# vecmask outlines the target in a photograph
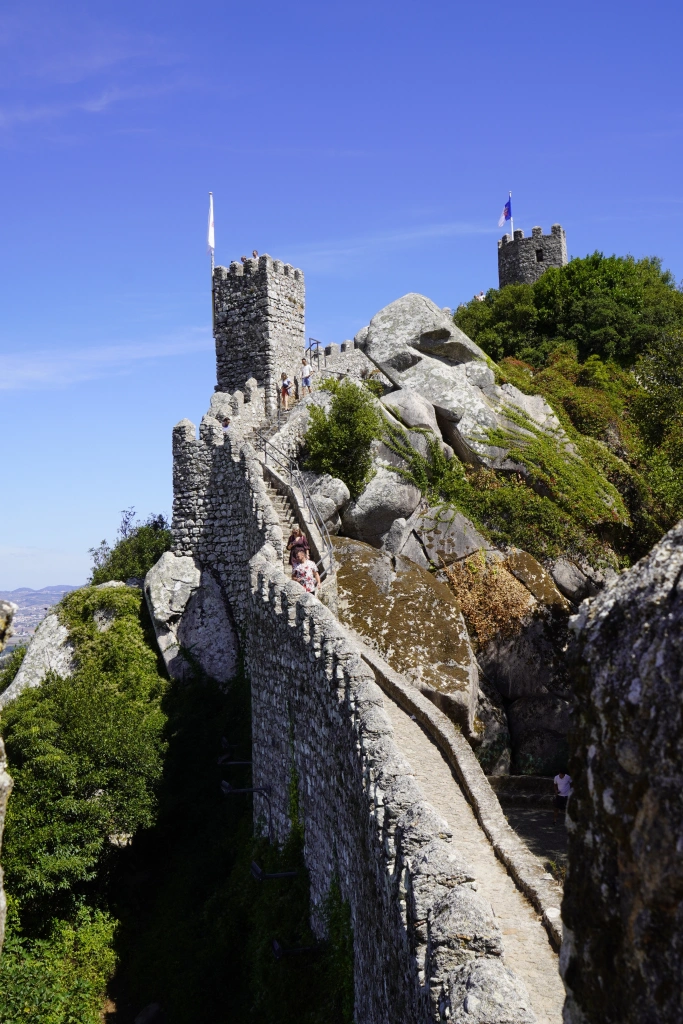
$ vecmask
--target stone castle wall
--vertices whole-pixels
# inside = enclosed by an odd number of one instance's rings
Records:
[[[263,467],[249,441],[241,440],[239,432],[223,434],[216,418],[205,416],[197,440],[194,426],[185,419],[174,429],[174,550],[177,555],[189,555],[218,580],[240,631],[252,695],[252,753],[254,786],[268,788],[275,837],[281,841],[289,830],[289,786],[295,770],[305,835],[305,859],[310,872],[314,929],[323,934],[321,905],[335,876],[351,909],[355,957],[355,1019],[361,1024],[442,1022],[453,1018],[453,998],[465,999],[470,972],[519,996],[519,981],[502,965],[502,940],[488,905],[477,893],[474,871],[459,853],[447,824],[425,800],[411,770],[395,744],[381,691],[358,646],[326,607],[283,574],[282,530],[264,482]],[[254,806],[257,828],[267,829],[268,802],[255,793]]]
[[[533,284],[550,267],[562,267],[568,262],[565,232],[560,224],[553,224],[549,235],[543,235],[541,227],[533,227],[531,237],[525,239],[523,230],[514,230],[514,240],[506,233],[498,243],[498,268],[500,289],[509,284],[522,283]]]
[[[232,262],[228,268],[216,266],[213,278],[214,332],[216,341],[217,391],[232,393],[252,377],[266,391],[269,409],[275,406],[279,376],[286,371],[292,378],[300,368],[305,346],[304,317],[304,277],[302,271],[265,255],[242,263]]]

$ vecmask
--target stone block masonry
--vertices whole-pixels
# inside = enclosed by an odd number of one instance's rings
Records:
[[[541,227],[533,227],[531,238],[524,238],[523,230],[515,230],[513,239],[506,233],[498,243],[498,258],[499,288],[512,284],[526,283],[533,284],[550,267],[561,267],[568,263],[565,230],[558,224],[553,224],[549,235],[543,235]]]
[[[515,1011],[506,1018],[513,1024],[534,1024],[525,985],[502,963],[503,939],[489,903],[477,891],[476,870],[464,859],[448,824],[425,799],[412,769],[399,750],[374,672],[363,660],[361,648],[325,606],[286,576],[282,567],[283,532],[264,480],[264,468],[251,444],[236,432],[223,433],[216,418],[206,415],[197,440],[194,426],[185,419],[174,429],[174,552],[191,556],[219,582],[239,630],[252,693],[252,753],[254,785],[268,790],[269,803],[257,794],[254,808],[257,827],[266,830],[271,809],[274,836],[281,841],[290,829],[290,782],[297,777],[300,812],[305,831],[305,859],[310,872],[314,930],[323,935],[321,906],[335,875],[351,908],[355,958],[355,1020],[360,1024],[424,1024],[459,1019],[474,988],[484,984],[488,995],[504,990]],[[472,1024],[481,1024],[490,1017],[476,1016]]]
[[[283,371],[291,377],[299,371],[305,347],[304,316],[304,276],[302,271],[264,255],[242,263],[232,262],[228,268],[215,267],[213,281],[214,323],[217,370],[217,392],[232,392],[243,386],[245,381],[252,378],[266,391],[266,409],[271,412],[276,406],[278,381]]]

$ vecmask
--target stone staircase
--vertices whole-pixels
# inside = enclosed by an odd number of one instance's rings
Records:
[[[283,536],[283,547],[285,547],[294,525],[300,525],[295,515],[288,497],[277,492],[273,486],[269,481],[264,480],[268,496],[278,516],[282,530]],[[287,576],[291,572],[289,564],[289,552],[283,549],[283,566]]]

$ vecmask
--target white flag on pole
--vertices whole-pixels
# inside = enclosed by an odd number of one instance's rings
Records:
[[[207,249],[208,253],[213,257],[215,248],[214,213],[213,208],[213,195],[211,191],[209,194],[209,209],[208,222]]]

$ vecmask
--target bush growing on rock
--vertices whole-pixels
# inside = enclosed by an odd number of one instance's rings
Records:
[[[96,585],[113,580],[125,582],[128,578],[143,578],[164,552],[170,549],[172,539],[168,521],[163,514],[151,515],[142,523],[136,523],[134,509],[123,510],[117,540],[112,548],[104,538],[98,547],[89,550],[93,560],[93,570],[90,583]]]
[[[345,378],[342,382],[330,380],[325,383],[326,389],[332,391],[333,398],[329,414],[319,407],[311,404],[309,411],[310,423],[305,440],[307,452],[306,467],[322,474],[327,473],[342,480],[348,488],[352,498],[358,496],[369,479],[372,469],[371,447],[373,441],[381,435],[381,419],[374,405],[374,399],[368,391]]]

